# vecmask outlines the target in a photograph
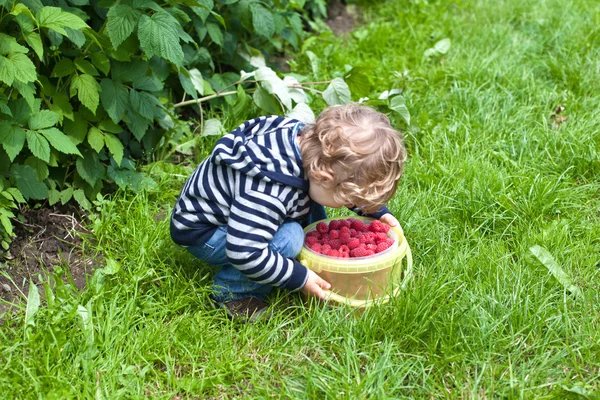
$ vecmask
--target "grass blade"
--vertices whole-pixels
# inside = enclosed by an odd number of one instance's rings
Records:
[[[26,327],[28,325],[35,326],[35,322],[34,318],[39,308],[40,302],[40,298],[38,289],[36,285],[32,282],[30,282],[27,303],[25,322]]]
[[[541,246],[535,245],[530,248],[530,250],[533,254],[567,290],[579,299],[582,295],[580,288],[573,283],[571,278],[558,264],[548,250]]]

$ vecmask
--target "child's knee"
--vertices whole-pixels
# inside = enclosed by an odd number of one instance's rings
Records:
[[[300,252],[304,243],[304,232],[302,226],[296,222],[287,222],[282,224],[274,236],[270,244],[271,249],[278,252],[285,257],[290,258],[295,258]]]

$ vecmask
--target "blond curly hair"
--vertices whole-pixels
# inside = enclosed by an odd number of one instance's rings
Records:
[[[392,198],[395,193],[406,157],[402,135],[392,127],[387,116],[371,108],[355,103],[345,105],[328,107],[320,114],[315,123],[307,126],[301,132],[300,149],[306,174],[318,184],[332,191],[336,202],[350,206],[357,206],[367,213],[375,212]]]

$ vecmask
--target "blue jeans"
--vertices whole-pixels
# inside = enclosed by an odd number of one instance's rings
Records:
[[[261,284],[253,281],[228,262],[226,254],[226,244],[227,226],[219,226],[209,240],[198,246],[187,247],[187,250],[196,257],[214,266],[221,267],[215,276],[213,282],[213,298],[218,302],[225,302],[250,297],[254,297],[264,300],[273,287],[267,284]],[[304,241],[304,233],[302,225],[298,222],[288,221],[281,225],[269,244],[270,249],[288,258],[295,258],[302,248]],[[311,202],[311,209],[308,219],[305,223],[307,225],[327,217],[324,207],[315,202]]]

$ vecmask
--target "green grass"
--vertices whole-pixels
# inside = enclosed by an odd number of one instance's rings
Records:
[[[160,188],[140,195],[120,194],[99,204],[93,219],[94,240],[86,243],[87,254],[101,253],[113,269],[95,273],[84,294],[73,293],[67,277],[53,289],[54,297],[35,314],[35,325],[24,329],[25,311],[8,318],[0,331],[0,398],[334,398],[600,398],[600,197],[600,6],[595,0],[485,1],[410,1],[364,3],[365,25],[343,40],[326,34],[306,47],[320,58],[322,79],[342,74],[346,65],[368,67],[373,80],[371,99],[393,86],[395,71],[410,73],[400,82],[415,124],[405,132],[410,157],[400,187],[390,206],[403,225],[415,258],[415,274],[406,291],[379,308],[368,309],[360,318],[347,309],[304,303],[298,295],[278,292],[271,299],[276,311],[272,320],[251,325],[229,322],[222,311],[213,309],[208,298],[212,269],[197,262],[169,240],[167,217],[189,169],[157,164],[152,172]],[[546,248],[583,294],[577,299],[529,251],[534,244]],[[445,37],[453,42],[446,56],[424,59],[423,52]],[[560,103],[569,119],[556,129],[548,118]],[[309,73],[307,57],[299,54],[297,72]]]

